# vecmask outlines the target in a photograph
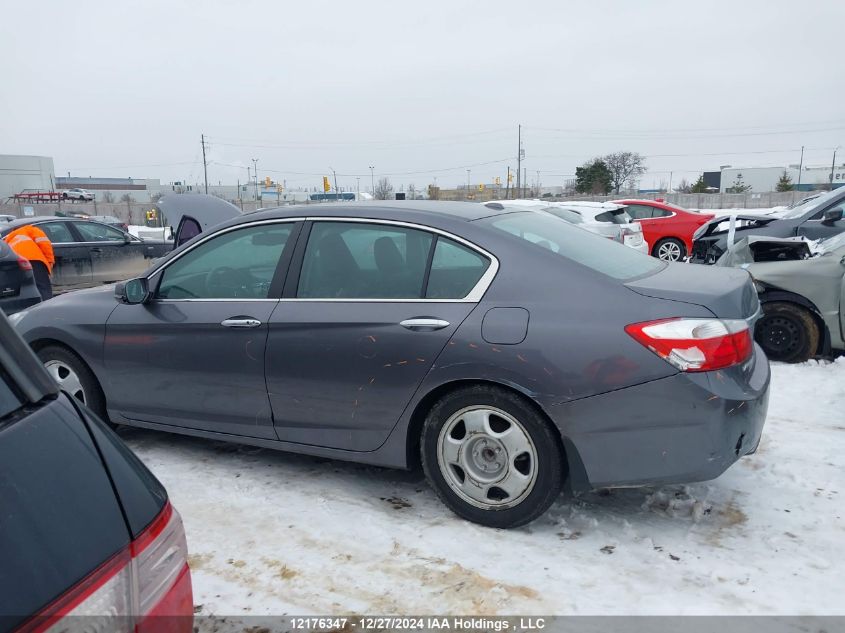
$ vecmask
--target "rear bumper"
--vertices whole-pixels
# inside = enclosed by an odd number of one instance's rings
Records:
[[[768,359],[755,343],[755,353],[746,365],[715,372],[678,374],[633,387],[569,403],[553,413],[566,440],[573,486],[575,490],[702,481],[716,478],[741,457],[754,452],[759,444],[767,410],[770,378]]]
[[[22,290],[22,295],[0,299],[0,308],[6,315],[10,315],[19,312],[39,303],[43,300],[37,290],[33,291],[26,291]]]

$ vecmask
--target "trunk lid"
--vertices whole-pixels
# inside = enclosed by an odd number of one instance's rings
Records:
[[[666,267],[647,277],[626,282],[625,286],[639,295],[703,306],[719,318],[732,319],[751,319],[759,309],[759,301],[750,275],[744,270],[679,263],[669,263]]]

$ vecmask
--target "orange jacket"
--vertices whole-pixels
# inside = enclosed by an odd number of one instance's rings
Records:
[[[31,261],[35,260],[44,262],[51,274],[55,259],[52,244],[47,236],[43,231],[32,225],[26,225],[9,233],[4,239],[17,254]]]

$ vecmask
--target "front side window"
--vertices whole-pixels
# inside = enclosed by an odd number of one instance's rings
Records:
[[[65,222],[45,222],[36,226],[46,234],[51,243],[70,243],[75,241]]]
[[[124,232],[99,222],[75,222],[74,224],[81,235],[83,241],[88,242],[125,242]]]
[[[466,296],[476,285],[490,265],[490,261],[475,251],[448,238],[438,237],[432,261],[426,293],[426,298],[433,299],[460,299]]]
[[[312,228],[304,256],[297,294],[298,298],[329,299],[419,299],[422,295],[426,268],[433,237],[429,232],[396,226],[353,222],[315,222]]]
[[[270,287],[284,249],[294,227],[289,223],[254,226],[228,231],[197,246],[165,268],[156,296],[161,299],[268,299]]]

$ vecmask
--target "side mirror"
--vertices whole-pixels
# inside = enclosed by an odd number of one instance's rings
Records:
[[[130,244],[132,240],[131,241],[131,237],[128,233],[124,233],[123,237],[124,239],[124,244]]]
[[[147,279],[142,277],[129,280],[125,282],[118,283],[115,287],[115,298],[121,303],[132,305],[146,303],[151,299]]]
[[[822,221],[823,224],[832,224],[839,221],[843,218],[843,208],[844,207],[840,206],[835,208],[826,210],[824,213]]]

